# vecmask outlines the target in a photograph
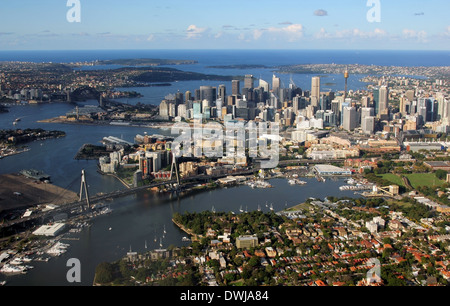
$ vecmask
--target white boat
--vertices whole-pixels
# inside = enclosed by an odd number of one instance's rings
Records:
[[[242,209],[242,205],[241,205],[239,210],[240,212],[244,212],[243,207]]]
[[[0,281],[0,286],[5,286],[7,282],[6,281],[2,281],[1,283]]]
[[[145,241],[145,249],[147,249],[147,241]]]
[[[5,264],[0,271],[0,272],[5,273],[12,274],[23,273],[24,273],[29,269],[25,266],[15,265]],[[32,268],[31,266],[30,268]]]
[[[183,236],[182,241],[187,242],[191,240],[187,237],[184,237]]]
[[[13,259],[10,263],[12,265],[19,265],[23,264],[23,262],[22,258],[17,257]]]
[[[48,250],[47,249],[46,253],[53,256],[59,256],[67,252],[67,247],[70,245],[66,244],[60,242],[58,242]]]
[[[270,210],[273,211],[274,209],[272,204],[270,204]]]

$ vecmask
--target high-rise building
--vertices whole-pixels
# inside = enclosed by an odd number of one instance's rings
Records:
[[[269,83],[261,79],[259,81],[259,88],[263,88],[265,92],[269,92]]]
[[[317,101],[319,101],[320,93],[320,77],[314,77],[312,78],[311,93],[311,97],[316,97],[317,99]]]
[[[388,109],[389,105],[389,88],[386,86],[381,86],[380,91],[380,113],[381,113],[386,109]]]
[[[374,100],[374,105],[375,115],[378,116],[383,113],[388,109],[389,97],[389,90],[387,86],[382,86],[373,90]]]
[[[162,100],[159,107],[159,116],[163,118],[164,120],[168,120],[169,118],[169,104],[166,100]]]
[[[186,103],[191,100],[192,100],[192,93],[190,91],[186,91],[185,94],[185,99]]]
[[[253,89],[254,87],[254,80],[253,75],[245,75],[244,82],[244,88]]]
[[[240,81],[238,80],[232,80],[232,95],[236,96],[240,96]]]
[[[415,97],[415,90],[407,90],[406,92],[406,96],[407,98],[410,102],[414,101]]]
[[[364,108],[370,107],[370,98],[366,96],[364,96],[363,98],[362,96],[361,105]]]
[[[366,117],[362,117],[361,126],[364,134],[368,134],[369,135],[374,133],[375,129],[375,117],[373,116],[364,116]]]
[[[344,107],[343,114],[343,128],[348,131],[352,131],[357,128],[358,124],[358,121],[356,109],[353,107]]]
[[[209,101],[209,105],[211,105],[216,101],[217,93],[216,95],[217,90],[215,87],[209,86],[200,86],[200,100],[205,100]]]
[[[272,84],[272,89],[274,93],[277,93],[278,91],[281,87],[281,81],[279,77],[276,77],[276,75],[273,75]]]
[[[218,98],[222,99],[222,101],[226,101],[226,86],[224,85],[219,85],[218,90]]]

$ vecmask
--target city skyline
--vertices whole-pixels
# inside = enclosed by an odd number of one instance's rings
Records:
[[[178,0],[171,0],[161,3],[138,0],[131,2],[107,4],[103,2],[80,0],[79,20],[69,20],[68,15],[77,1],[61,1],[57,4],[50,0],[39,1],[22,0],[4,3],[0,15],[1,24],[0,41],[3,50],[55,50],[78,49],[385,49],[448,50],[450,35],[450,25],[445,17],[450,3],[442,0],[428,1],[425,6],[422,0],[380,1],[352,0],[343,5],[327,0],[311,2],[286,0],[281,2],[264,1],[256,3],[231,1],[224,3],[199,0],[187,4]],[[379,16],[373,19],[368,17],[379,2]]]

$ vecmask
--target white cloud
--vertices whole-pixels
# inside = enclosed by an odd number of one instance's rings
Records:
[[[350,29],[339,30],[333,33],[330,33],[325,30],[325,28],[321,28],[319,32],[318,32],[313,36],[317,39],[354,39],[358,38],[363,39],[371,39],[384,38],[388,36],[388,34],[385,30],[377,28],[372,31],[364,31],[358,28]]]
[[[271,39],[275,40],[282,39],[292,42],[296,41],[302,38],[304,34],[304,30],[303,25],[299,24],[294,24],[279,28],[277,27],[271,27],[267,29],[263,29],[255,30],[253,35],[256,40],[262,37],[265,32],[267,32]]]
[[[409,29],[404,29],[402,33],[404,38],[409,39],[414,39],[420,42],[427,42],[427,33],[424,31],[417,31]]]
[[[320,17],[324,16],[328,16],[328,14],[326,10],[320,9],[318,11],[317,9],[314,13],[315,16],[319,16]]]
[[[186,38],[189,39],[196,39],[201,37],[203,33],[205,33],[208,29],[209,28],[204,28],[198,27],[195,25],[191,25],[187,28],[186,32],[187,34]]]

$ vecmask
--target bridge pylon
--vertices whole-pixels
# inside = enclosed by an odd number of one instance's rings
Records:
[[[177,161],[177,157],[172,153],[172,160],[170,174],[170,179],[172,182],[174,170],[175,172],[176,177],[177,181],[177,185],[178,183],[177,190],[180,186],[180,177],[178,169]]]
[[[81,181],[80,192],[80,196],[79,200],[80,202],[83,201],[83,190],[84,190],[86,197],[87,210],[90,210],[91,208],[90,202],[88,189],[86,177],[85,171],[83,168],[81,175]]]

